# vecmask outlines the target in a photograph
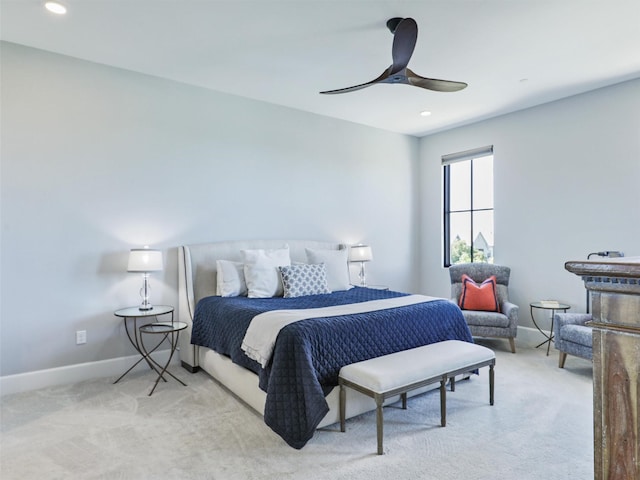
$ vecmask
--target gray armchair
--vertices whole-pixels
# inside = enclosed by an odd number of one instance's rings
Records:
[[[556,313],[554,316],[554,339],[555,347],[559,352],[559,367],[563,368],[568,354],[574,355],[585,359],[592,360],[592,328],[585,324],[593,319],[590,314],[574,313]]]
[[[517,332],[519,306],[509,302],[508,295],[508,289],[510,274],[510,267],[482,263],[455,264],[449,267],[451,283],[451,296],[453,301],[458,303],[462,290],[462,275],[466,274],[477,283],[481,283],[492,275],[496,276],[497,297],[501,312],[462,310],[463,314],[473,336],[497,338],[508,338],[512,353],[515,353],[515,339]]]

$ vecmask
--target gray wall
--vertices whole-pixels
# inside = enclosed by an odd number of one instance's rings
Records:
[[[124,356],[134,353],[113,310],[139,303],[140,276],[125,272],[129,248],[147,245],[165,250],[165,271],[152,275],[152,303],[177,304],[176,246],[183,244],[222,240],[266,238],[313,239],[372,244],[375,257],[368,270],[369,283],[383,283],[400,290],[415,290],[417,278],[412,276],[417,230],[415,171],[418,153],[418,139],[125,71],[7,43],[2,43],[1,248],[1,376]],[[75,330],[87,330],[88,344],[75,346]]]
[[[520,325],[531,326],[529,303],[541,299],[557,299],[572,305],[572,311],[586,311],[586,296],[581,280],[564,269],[565,261],[585,259],[590,252],[605,250],[622,250],[627,255],[640,255],[640,80],[634,80],[522,111],[422,138],[420,152],[421,213],[420,222],[422,240],[421,289],[435,295],[449,295],[449,276],[441,261],[442,185],[440,159],[441,155],[494,144],[495,196],[495,262],[512,267],[512,299],[521,306]]]
[[[522,306],[521,324],[530,326],[528,302],[553,297],[584,311],[584,290],[579,279],[563,270],[565,260],[585,258],[590,251],[621,248],[629,255],[640,255],[640,218],[637,189],[640,184],[640,79],[449,131],[417,139],[14,45],[1,43],[1,224],[0,376],[125,356],[134,353],[113,310],[138,303],[139,276],[125,272],[129,249],[147,244],[165,251],[165,271],[152,277],[152,302],[176,304],[176,248],[179,244],[236,239],[289,237],[371,243],[375,258],[367,270],[370,283],[386,284],[396,289],[448,297],[448,272],[441,266],[441,155],[489,144],[495,145],[496,193],[496,261],[512,266],[512,298]],[[88,344],[75,346],[75,330],[88,330]]]

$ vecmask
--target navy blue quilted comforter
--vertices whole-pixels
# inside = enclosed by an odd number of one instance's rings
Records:
[[[342,366],[371,358],[436,342],[454,339],[472,342],[470,332],[459,308],[448,300],[439,300],[379,311],[343,316],[308,319],[290,324],[283,328],[278,335],[270,364],[264,369],[241,350],[241,343],[253,316],[268,310],[317,308],[407,295],[397,292],[356,287],[351,290],[296,298],[269,298],[263,299],[207,297],[198,302],[194,317],[192,343],[210,348],[231,358],[233,362],[258,373],[261,387],[267,394],[264,417],[266,423],[290,445],[295,448],[302,448],[312,436],[317,426],[329,410],[325,397],[338,382],[339,371]]]

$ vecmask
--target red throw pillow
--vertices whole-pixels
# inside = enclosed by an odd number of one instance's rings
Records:
[[[487,311],[500,312],[496,291],[496,277],[492,276],[487,279],[479,286],[475,281],[465,274],[462,274],[462,291],[459,302],[460,309],[467,310]]]

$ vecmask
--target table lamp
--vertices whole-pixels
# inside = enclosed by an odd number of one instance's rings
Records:
[[[149,272],[162,271],[163,267],[162,251],[158,250],[150,249],[146,247],[142,249],[133,249],[130,251],[127,272],[139,272],[143,274],[143,285],[140,291],[142,302],[138,309],[144,311],[153,309],[149,299],[150,292],[149,277]]]
[[[350,263],[360,263],[360,270],[359,274],[360,282],[360,286],[366,287],[365,263],[372,260],[372,251],[371,247],[366,245],[358,244],[350,247],[348,259]]]

